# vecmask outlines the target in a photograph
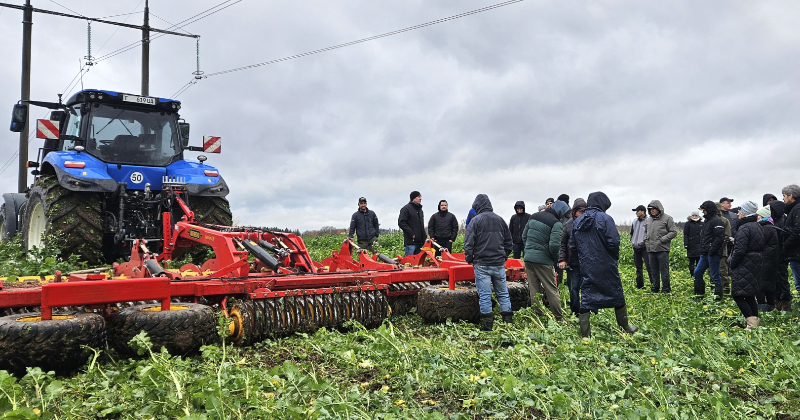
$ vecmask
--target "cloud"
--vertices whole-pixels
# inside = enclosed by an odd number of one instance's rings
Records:
[[[524,199],[530,209],[561,193],[584,198],[597,189],[608,193],[613,203],[610,214],[620,221],[633,218],[630,208],[657,197],[678,221],[706,200],[728,195],[744,202],[798,181],[793,170],[800,130],[796,69],[800,60],[794,20],[800,6],[783,2],[627,2],[528,1],[387,38],[298,59],[201,80],[181,95],[183,117],[191,123],[194,145],[204,133],[223,136],[223,154],[209,156],[230,185],[233,211],[242,223],[307,229],[346,225],[360,195],[367,196],[383,227],[396,227],[397,213],[412,189],[422,191],[425,210],[431,215],[439,198],[446,198],[462,220],[477,193],[488,193],[498,213],[510,218],[515,200]],[[409,26],[492,4],[474,0],[444,4],[394,0],[381,2],[242,2],[186,28],[201,35],[201,69],[209,73],[300,53]],[[87,54],[85,22],[36,14],[34,18],[33,98],[53,101],[77,72],[78,59]],[[151,43],[151,93],[167,97],[191,79],[195,66],[194,40],[167,36]],[[0,67],[0,102],[9,110],[18,99],[21,24],[18,11],[4,10],[0,16],[0,54],[12,58]],[[84,78],[84,86],[137,93],[139,89],[139,49],[99,62]],[[111,37],[101,55],[138,39],[138,31],[97,25],[92,25],[95,49]],[[211,6],[182,1],[151,2],[152,12],[174,23]],[[80,13],[99,16],[130,12],[134,5],[73,0],[64,4]],[[0,165],[16,150],[17,135],[0,131]],[[15,190],[16,172],[13,166],[0,175],[1,191]],[[31,151],[38,149],[41,140],[32,140]],[[154,18],[152,26],[169,26]]]

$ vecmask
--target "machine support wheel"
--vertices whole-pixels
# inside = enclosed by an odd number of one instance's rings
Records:
[[[101,315],[89,313],[71,313],[53,314],[52,320],[41,320],[41,313],[28,313],[8,316],[0,318],[0,368],[18,375],[24,375],[27,367],[39,367],[44,371],[55,371],[60,374],[73,372],[84,365],[92,353],[86,346],[96,349],[101,349],[105,346],[106,336],[106,328],[105,321]]]
[[[449,317],[454,322],[461,320],[472,322],[477,322],[480,317],[480,313],[477,288],[470,286],[457,285],[455,290],[450,290],[447,285],[434,285],[421,289],[417,296],[417,311],[425,321],[438,323],[446,321]]]
[[[43,233],[46,238],[58,238],[62,256],[77,255],[91,266],[103,263],[103,234],[100,197],[98,193],[84,192],[74,192],[62,187],[54,176],[42,176],[36,182],[28,194],[28,198],[23,216],[23,226],[22,233],[25,249],[29,250],[34,247],[42,247],[48,245],[42,237]]]
[[[153,346],[153,351],[160,351],[161,347],[166,347],[169,352],[174,355],[183,355],[197,350],[203,345],[209,344],[217,341],[216,317],[211,307],[205,305],[189,303],[172,304],[170,311],[161,311],[161,303],[132,306],[121,310],[111,318],[109,333],[109,344],[121,354],[128,356],[136,356],[138,352],[129,345],[130,340],[142,331],[146,332]]]
[[[508,281],[507,286],[512,307],[512,311],[517,311],[523,308],[530,306],[530,297],[529,288],[526,282]]]

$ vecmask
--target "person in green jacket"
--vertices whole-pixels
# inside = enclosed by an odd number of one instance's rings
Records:
[[[562,313],[560,296],[555,276],[554,265],[558,260],[562,231],[562,224],[560,220],[570,209],[568,204],[562,201],[557,201],[543,211],[531,215],[523,231],[522,237],[525,244],[524,255],[525,268],[527,276],[532,305],[538,306],[536,298],[538,294],[544,292],[549,307],[558,322],[565,323]]]

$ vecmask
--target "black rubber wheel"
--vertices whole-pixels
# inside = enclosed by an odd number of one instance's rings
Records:
[[[233,225],[232,215],[229,202],[225,197],[190,196],[189,199],[189,207],[195,214],[196,220],[202,223],[214,225],[229,226]],[[211,248],[206,245],[198,245],[185,251],[185,254],[191,256],[193,262],[199,264],[205,261],[207,253]]]
[[[43,321],[39,312],[7,316],[0,318],[0,368],[17,375],[24,375],[27,367],[38,367],[45,371],[54,371],[60,374],[70,373],[82,367],[93,353],[83,345],[99,350],[105,347],[106,337],[106,326],[104,318],[98,314],[86,313],[70,313],[54,314],[52,320]]]
[[[523,308],[530,306],[530,296],[528,284],[524,282],[507,281],[507,287],[512,308],[512,311],[517,311]]]
[[[127,356],[138,356],[137,351],[129,346],[131,339],[142,331],[146,332],[153,346],[153,351],[160,351],[163,346],[173,355],[182,355],[196,351],[203,345],[216,342],[218,337],[216,323],[216,317],[213,311],[209,306],[191,303],[184,303],[172,304],[170,311],[161,311],[161,303],[132,306],[121,310],[111,318],[108,339],[110,345],[121,354]]]
[[[22,221],[23,226],[22,233],[25,249],[29,250],[34,246],[47,246],[49,241],[56,240],[62,256],[66,258],[72,255],[77,255],[91,266],[103,264],[103,229],[100,194],[88,192],[74,192],[62,187],[54,176],[42,176],[35,183],[28,194]]]
[[[461,320],[471,322],[477,322],[480,317],[479,301],[477,289],[473,286],[466,286],[458,285],[455,290],[449,290],[448,285],[434,285],[421,289],[417,296],[417,311],[425,321],[438,323],[446,321],[449,317],[453,322]]]
[[[388,303],[391,309],[391,316],[401,316],[406,314],[413,308],[417,307],[417,294],[412,295],[408,295],[394,296],[388,297]]]

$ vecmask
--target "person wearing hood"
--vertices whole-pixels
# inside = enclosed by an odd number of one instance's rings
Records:
[[[588,196],[586,212],[573,222],[572,234],[569,240],[569,247],[572,252],[577,253],[582,276],[581,293],[581,300],[579,312],[580,330],[582,337],[587,337],[591,334],[590,319],[591,312],[604,308],[615,308],[615,315],[618,325],[627,333],[638,332],[638,326],[629,323],[624,293],[618,267],[620,240],[615,221],[606,212],[611,205],[610,200],[605,193],[597,191]]]
[[[358,203],[358,210],[352,216],[349,231],[349,238],[352,239],[354,235],[357,235],[357,243],[360,248],[366,249],[373,253],[376,252],[376,242],[379,235],[379,224],[378,219],[375,213],[367,208],[367,201],[365,197],[360,197]]]
[[[765,240],[762,227],[756,221],[756,213],[758,208],[756,202],[748,201],[740,206],[738,215],[739,221],[734,243],[733,251],[729,258],[729,265],[731,277],[731,295],[745,318],[747,330],[756,329],[759,325],[758,309],[756,299],[760,285],[763,252],[765,248]]]
[[[558,260],[563,226],[560,220],[563,215],[570,211],[569,205],[562,201],[557,201],[542,212],[531,215],[522,235],[525,245],[524,259],[532,305],[538,306],[537,294],[544,293],[551,311],[558,322],[564,322],[560,304],[561,300],[555,275],[554,266]]]
[[[777,201],[778,200],[776,196],[772,194],[768,193],[763,195],[762,202],[765,207],[770,203],[773,201]]]
[[[524,249],[524,242],[522,238],[522,233],[531,215],[525,212],[525,205],[524,201],[517,201],[514,206],[515,214],[511,216],[509,226],[512,237],[513,245],[513,259],[519,259]]]
[[[703,222],[700,217],[698,210],[695,210],[687,219],[687,221],[683,229],[684,247],[686,250],[690,274],[693,274],[702,253],[702,236]]]
[[[724,228],[724,245],[722,251],[720,263],[720,277],[722,284],[722,291],[719,297],[723,294],[730,295],[730,278],[728,266],[728,257],[732,249],[733,242],[732,225],[729,219],[722,216],[722,205],[719,203],[715,203],[716,209]]]
[[[677,228],[672,217],[664,212],[663,206],[659,200],[652,200],[648,206],[648,210],[650,217],[646,220],[645,233],[645,245],[650,260],[650,264],[652,272],[651,283],[651,292],[658,293],[658,292],[671,293],[671,288],[669,266],[669,254],[671,242],[677,235]]]
[[[428,227],[428,234],[431,239],[442,247],[452,253],[452,246],[458,235],[459,227],[458,222],[454,214],[448,212],[448,204],[446,200],[440,200],[437,212],[433,214],[429,220]],[[437,249],[435,256],[441,255],[441,251]]]
[[[567,271],[567,284],[569,292],[569,306],[574,315],[578,316],[580,305],[581,272],[577,253],[572,252],[569,248],[569,239],[572,233],[574,221],[583,214],[586,208],[586,201],[581,198],[577,198],[574,203],[571,213],[571,218],[562,226],[562,235],[558,261],[559,268]]]
[[[478,194],[473,203],[472,207],[477,214],[467,228],[463,247],[466,262],[473,265],[475,281],[478,291],[481,316],[480,321],[480,329],[486,331],[491,331],[493,327],[494,317],[492,310],[491,295],[494,289],[499,304],[503,321],[510,324],[513,320],[513,315],[506,282],[505,262],[512,250],[512,242],[510,230],[504,220],[498,215],[494,213],[490,200],[486,194]]]
[[[570,199],[569,195],[565,194],[561,194],[557,197],[557,201],[561,201],[565,202],[569,207],[570,204]],[[573,218],[572,216],[572,212],[570,211],[561,218],[562,225],[566,223],[569,220]]]
[[[694,277],[694,293],[699,296],[705,294],[705,287],[704,272],[708,270],[714,286],[716,295],[721,298],[723,290],[722,280],[720,274],[720,263],[724,250],[725,232],[724,219],[718,215],[718,206],[712,201],[709,200],[702,203],[699,209],[702,211],[705,219],[703,226],[701,242],[701,255],[697,265],[693,273]]]
[[[783,200],[786,206],[784,211],[786,215],[784,223],[783,258],[788,260],[794,277],[795,290],[800,294],[800,206],[797,205],[800,198],[800,186],[793,184],[787,186],[782,189]]]
[[[769,206],[765,205],[757,210],[756,215],[756,220],[761,227],[764,235],[765,245],[762,255],[762,266],[760,280],[760,288],[756,295],[759,312],[769,312],[775,309],[775,295],[778,278],[779,268],[779,252],[778,229],[774,226],[774,222],[771,216],[771,210]]]
[[[775,295],[775,306],[778,310],[786,313],[791,312],[791,306],[792,296],[789,281],[788,261],[784,258],[783,243],[785,239],[785,203],[779,200],[777,201],[772,201],[768,203],[771,213],[772,222],[777,230],[778,240],[778,255],[779,259]]]
[[[424,221],[424,215],[421,203],[421,194],[417,191],[410,192],[410,202],[401,209],[398,221],[398,225],[403,232],[404,240],[404,248],[405,256],[418,254],[427,238]]]
[[[470,208],[468,215],[465,222],[465,229],[467,225],[468,226],[474,216],[478,215],[477,214],[474,209]]]
[[[644,205],[639,205],[635,208],[631,210],[636,213],[637,218],[632,223],[630,234],[630,238],[633,249],[634,263],[636,270],[636,288],[641,289],[645,288],[644,284],[643,263],[645,267],[648,275],[648,280],[652,282],[653,275],[651,269],[649,257],[645,245],[645,227],[647,215],[647,210]]]

